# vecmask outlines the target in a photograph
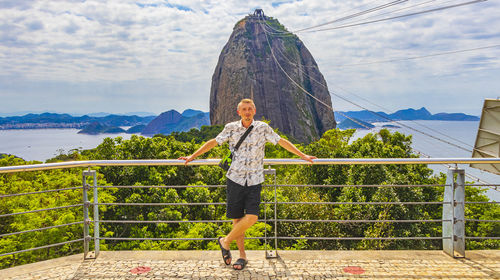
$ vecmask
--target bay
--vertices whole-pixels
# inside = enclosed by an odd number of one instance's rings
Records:
[[[107,136],[112,138],[119,137],[130,140],[131,134],[122,133],[118,134],[104,134],[94,135],[78,134],[79,129],[17,129],[15,130],[0,130],[0,153],[11,154],[19,157],[25,160],[30,161],[34,160],[43,162],[60,154],[60,151],[68,152],[73,149],[89,149],[97,147]]]
[[[432,121],[420,120],[418,121],[400,121],[389,123],[374,123],[375,127],[369,130],[357,130],[353,137],[352,141],[371,133],[376,133],[382,129],[384,125],[389,125],[400,126],[397,128],[386,128],[392,132],[398,131],[406,135],[412,135],[412,147],[415,151],[434,158],[472,158],[472,150],[474,146],[479,125],[479,121]],[[500,176],[495,174],[470,167],[468,164],[458,164],[457,167],[465,170],[466,177],[466,181],[478,183],[500,184]],[[490,187],[487,193],[488,197],[496,201],[500,201],[500,192]],[[440,164],[427,165],[437,173],[442,172],[447,173],[448,167]],[[479,182],[474,179],[480,179]]]
[[[369,130],[357,130],[351,141],[364,136],[369,133],[376,133],[385,125],[390,124],[401,127],[397,128],[387,128],[391,131],[398,131],[407,135],[412,135],[412,148],[434,158],[456,158],[461,157],[470,158],[472,153],[435,139],[438,138],[455,144],[471,151],[475,141],[479,121],[400,121],[396,123],[375,123],[376,127]],[[123,133],[119,134],[107,134],[93,135],[77,134],[78,129],[26,129],[24,130],[0,130],[0,153],[12,154],[27,160],[45,161],[58,155],[61,150],[67,152],[73,149],[89,149],[94,148],[101,143],[105,137],[121,137],[128,140],[132,135]],[[457,165],[465,170],[466,174],[470,175],[492,184],[500,184],[500,176],[463,165]],[[495,201],[500,201],[500,191],[490,189],[486,194]],[[447,167],[440,165],[429,165],[436,173],[440,172],[447,173]],[[425,133],[434,137],[427,136],[417,131]],[[465,178],[469,181],[473,181],[473,178]]]

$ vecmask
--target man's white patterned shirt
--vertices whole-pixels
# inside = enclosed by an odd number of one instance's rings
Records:
[[[263,163],[265,151],[265,144],[269,142],[276,145],[281,138],[269,125],[261,121],[252,121],[253,129],[244,140],[237,151],[234,151],[234,148],[241,137],[247,129],[242,125],[241,120],[226,124],[222,132],[217,135],[216,140],[219,145],[223,144],[224,142],[229,141],[229,148],[233,153],[233,157],[231,165],[226,175],[227,178],[241,185],[253,186],[264,182],[264,170]]]

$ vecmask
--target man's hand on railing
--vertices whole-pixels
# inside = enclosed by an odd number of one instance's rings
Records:
[[[187,166],[187,165],[190,161],[194,160],[194,157],[190,156],[186,157],[179,157],[178,160],[185,160],[185,161],[184,165]]]
[[[301,160],[302,159],[311,163],[312,165],[313,163],[313,159],[317,159],[317,157],[304,154],[305,155],[301,156]]]

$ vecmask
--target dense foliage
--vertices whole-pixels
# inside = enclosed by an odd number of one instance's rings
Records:
[[[172,220],[196,221],[203,220],[225,220],[225,189],[220,186],[225,184],[224,173],[218,166],[185,167],[181,166],[136,167],[105,167],[97,168],[99,186],[192,186],[180,188],[99,188],[99,202],[160,203],[211,202],[223,205],[193,206],[99,206],[100,220],[165,221]],[[336,185],[338,187],[289,186],[277,187],[278,201],[296,202],[443,201],[443,187],[341,187],[337,185],[399,185],[444,184],[446,175],[433,176],[431,171],[426,165],[302,165],[298,166],[276,166],[278,185]],[[66,154],[61,154],[47,162],[70,160],[172,159],[193,153],[205,141],[214,137],[223,126],[207,127],[198,130],[150,138],[134,136],[129,140],[107,138],[95,149],[82,151],[73,150]],[[322,158],[401,158],[416,157],[411,150],[411,137],[385,130],[352,141],[353,130],[329,130],[320,139],[306,146],[297,145],[304,152]],[[373,205],[283,204],[278,206],[277,213],[279,219],[325,220],[400,220],[441,219],[441,205]],[[441,222],[418,223],[371,222],[367,223],[281,222],[278,227],[278,236],[309,237],[384,237],[441,236]],[[230,223],[182,223],[100,223],[100,237],[210,238],[226,234],[230,229]],[[0,195],[42,191],[82,186],[82,168],[0,174]],[[383,240],[323,241],[302,239],[298,240],[280,240],[279,249],[441,249],[441,240]],[[0,235],[10,233],[83,221],[82,206],[4,217],[0,221]],[[61,191],[0,198],[0,215],[82,203],[82,189],[72,189]],[[78,224],[32,232],[5,236],[0,239],[0,254],[82,238],[82,224]],[[101,250],[143,250],[218,249],[215,241],[128,241],[102,240]],[[0,257],[1,268],[82,252],[82,241],[59,246]],[[466,218],[500,220],[500,206],[496,204],[475,204],[466,206]],[[466,236],[498,236],[500,225],[496,223],[467,222]],[[247,236],[274,235],[274,223],[259,222],[247,232]],[[467,249],[500,249],[499,240],[467,241]],[[286,158],[294,156],[280,147],[267,144],[266,158]],[[467,201],[488,201],[484,189],[466,187]],[[34,164],[12,156],[0,158],[0,166]],[[220,158],[228,148],[227,144],[214,148],[201,158]],[[274,201],[274,186],[263,189],[263,201]],[[264,249],[264,244],[257,240],[247,240],[247,249]],[[273,217],[274,211],[271,205],[261,206],[261,216]],[[272,183],[274,178],[267,178],[267,184]]]

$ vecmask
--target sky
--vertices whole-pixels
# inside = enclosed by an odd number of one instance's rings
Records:
[[[116,113],[139,112],[151,112],[156,114],[173,109],[181,112],[187,108],[208,111],[212,75],[222,48],[227,42],[236,22],[260,7],[267,16],[274,17],[302,40],[313,56],[326,80],[330,91],[370,110],[392,112],[400,109],[425,107],[433,114],[441,112],[460,112],[480,116],[484,98],[497,98],[500,94],[500,2],[487,1],[440,11],[350,27],[311,32],[294,32],[301,29],[333,21],[395,0],[324,1],[316,0],[290,1],[195,1],[124,0],[94,1],[59,0],[55,1],[0,0],[0,115],[13,115],[29,111],[80,114],[100,112]],[[315,29],[327,29],[355,22],[364,22],[468,2],[453,0],[409,0],[374,13],[322,26]],[[357,110],[361,108],[332,95],[333,108],[340,111]]]

